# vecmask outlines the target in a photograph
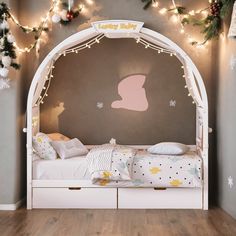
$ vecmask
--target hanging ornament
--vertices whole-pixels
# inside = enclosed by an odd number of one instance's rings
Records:
[[[7,41],[10,43],[14,43],[15,42],[15,38],[12,34],[8,34],[7,37]]]
[[[4,21],[0,24],[0,28],[4,30],[5,29],[9,29],[9,25],[7,21],[6,20],[2,20]]]
[[[7,68],[3,67],[4,68],[0,68],[0,76],[4,77],[5,78],[8,76],[9,72],[9,70]]]
[[[67,17],[68,21],[71,21],[74,17],[74,12],[70,10],[71,11],[67,11]]]
[[[229,39],[230,38],[236,38],[236,3],[235,1],[233,8],[232,16],[231,18],[231,22],[228,34]]]
[[[64,9],[60,12],[60,16],[63,21],[68,21],[67,14],[68,11],[65,9]]]
[[[59,14],[55,13],[52,17],[53,18],[51,18],[53,23],[59,23],[61,20],[61,16]]]
[[[9,79],[2,79],[1,77],[0,82],[0,90],[6,89],[11,87],[10,86],[9,81],[10,83]]]
[[[2,56],[2,60],[1,58],[3,66],[5,67],[9,67],[11,64],[12,60],[10,56]]]

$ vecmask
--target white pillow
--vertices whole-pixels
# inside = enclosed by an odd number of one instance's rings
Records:
[[[71,157],[80,156],[84,155],[88,153],[88,149],[76,138],[73,139],[68,141],[52,141],[51,144],[56,151],[62,160],[63,159],[69,158]]]
[[[50,143],[51,140],[46,134],[42,133],[37,133],[36,136],[33,137],[33,147],[36,152],[40,158],[45,159],[51,160],[55,160],[57,157],[56,151],[53,148]]]
[[[169,155],[182,155],[186,153],[189,149],[190,148],[186,145],[181,143],[167,142],[162,142],[148,148],[148,152],[152,153],[152,154]]]

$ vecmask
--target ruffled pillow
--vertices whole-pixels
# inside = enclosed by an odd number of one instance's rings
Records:
[[[88,153],[88,149],[76,138],[73,139],[68,141],[52,141],[51,144],[58,154],[61,159],[65,159],[78,156],[82,156]]]
[[[57,158],[57,154],[56,152],[50,144],[51,140],[46,134],[42,133],[37,133],[36,136],[33,137],[33,147],[35,151],[40,158],[50,160],[54,160]]]

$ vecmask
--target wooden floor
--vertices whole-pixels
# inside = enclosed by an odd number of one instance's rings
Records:
[[[0,211],[0,236],[28,236],[32,235],[43,236],[64,236],[105,235],[149,236],[183,235],[212,236],[219,235],[232,236],[236,236],[236,221],[220,209],[216,208],[208,211],[194,210],[34,210],[28,211],[24,209],[20,209],[14,212]]]

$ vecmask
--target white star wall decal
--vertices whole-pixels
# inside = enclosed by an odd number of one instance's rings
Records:
[[[175,107],[177,103],[175,99],[174,101],[173,99],[169,101],[169,106],[171,107]]]
[[[232,176],[229,176],[228,179],[228,184],[231,189],[233,186],[234,185]]]
[[[96,104],[97,108],[102,109],[104,105],[102,102],[97,102],[97,106]]]

